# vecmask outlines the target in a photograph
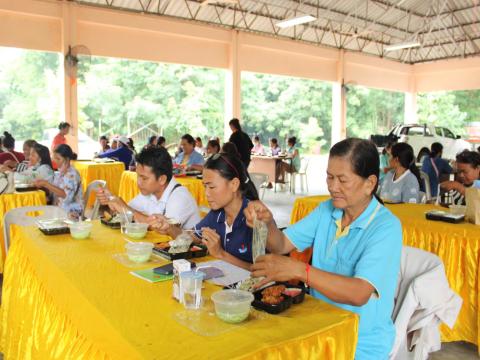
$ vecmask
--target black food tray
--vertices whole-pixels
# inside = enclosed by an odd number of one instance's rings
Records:
[[[296,289],[300,289],[301,291],[298,295],[291,297],[292,299],[292,303],[295,304],[299,304],[303,302],[305,298],[305,296],[306,290],[304,286],[298,285],[290,285],[287,283],[283,284],[285,285],[287,289],[291,289],[295,288]]]
[[[17,188],[16,186],[15,191],[18,192],[27,192],[36,191],[39,189],[34,186],[30,186],[32,187],[19,187]]]
[[[448,216],[449,214],[442,215],[435,212],[427,212],[425,215],[427,220],[440,221],[451,223],[455,223],[455,224],[463,222],[465,217],[463,216],[458,217]]]
[[[112,222],[114,223],[105,220],[105,218],[101,218],[101,222],[102,224],[112,228],[115,229],[120,229],[121,225],[120,222]]]
[[[70,233],[70,229],[67,227],[63,227],[59,228],[55,228],[49,229],[39,228],[40,231],[45,235],[55,235],[64,234],[68,234]]]
[[[288,309],[293,304],[293,300],[290,296],[283,294],[284,300],[278,304],[267,304],[261,301],[262,297],[262,291],[272,286],[278,285],[280,284],[275,284],[261,290],[259,290],[253,293],[254,297],[254,301],[252,302],[252,306],[258,310],[262,310],[268,313],[273,314],[278,314]]]
[[[208,254],[208,250],[206,246],[200,245],[195,245],[195,244],[191,246],[189,251],[181,253],[172,254],[168,252],[169,247],[163,248],[165,249],[161,249],[154,247],[153,249],[153,253],[161,257],[171,261],[181,259],[187,259],[203,257]],[[192,251],[192,247],[197,247],[201,250]]]

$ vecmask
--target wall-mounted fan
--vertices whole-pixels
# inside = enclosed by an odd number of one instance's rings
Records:
[[[86,46],[82,45],[78,45],[74,46],[69,46],[68,51],[64,58],[64,63],[65,73],[72,79],[76,79],[78,66],[81,63],[90,63],[91,59],[91,55],[90,51]]]

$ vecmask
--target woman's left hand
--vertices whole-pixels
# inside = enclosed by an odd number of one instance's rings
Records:
[[[288,281],[293,279],[302,281],[305,274],[305,264],[286,256],[272,254],[268,254],[257,258],[256,262],[252,266],[252,277],[258,278],[259,277],[265,277],[262,281],[258,283],[255,287],[260,287],[272,281]]]
[[[225,252],[221,245],[220,238],[219,234],[214,230],[206,227],[201,229],[202,231],[202,243],[207,247],[210,254],[211,255],[216,258],[222,258]]]

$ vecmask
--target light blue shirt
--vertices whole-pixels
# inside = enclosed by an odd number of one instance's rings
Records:
[[[359,307],[345,304],[336,303],[312,288],[311,295],[344,309],[357,313],[360,317],[359,334],[355,358],[358,360],[387,359],[395,338],[395,330],[391,317],[394,304],[394,297],[400,265],[402,242],[402,230],[400,221],[374,198],[360,216],[350,225],[348,233],[344,232],[337,240],[336,235],[338,221],[342,218],[343,210],[334,208],[331,200],[321,203],[311,214],[285,230],[286,235],[298,250],[302,251],[313,245],[312,266],[316,268],[343,276],[360,278],[368,281],[377,291],[365,305]]]
[[[202,155],[196,151],[194,149],[190,155],[187,164],[188,168],[189,167],[193,165],[203,165],[204,163],[204,159]],[[184,156],[184,152],[182,152],[172,161],[176,164],[181,164],[183,161]]]

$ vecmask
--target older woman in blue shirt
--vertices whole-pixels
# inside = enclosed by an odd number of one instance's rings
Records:
[[[175,164],[183,166],[187,170],[203,170],[204,159],[202,155],[195,150],[195,141],[193,137],[188,134],[184,134],[181,139],[181,145],[182,151],[177,155],[173,161]]]
[[[402,239],[401,222],[375,198],[379,174],[379,159],[376,147],[369,141],[351,138],[337,143],[330,151],[327,172],[327,185],[332,198],[320,204],[311,214],[282,232],[278,229],[268,208],[259,201],[251,202],[245,212],[249,225],[255,216],[266,223],[269,230],[267,249],[272,253],[259,258],[252,267],[254,277],[265,277],[259,285],[272,281],[300,280],[309,285],[313,296],[359,315],[360,319],[356,359],[387,359],[394,341],[395,332],[391,317],[400,262]],[[280,254],[287,254],[296,249],[301,251],[313,246],[312,266]]]

